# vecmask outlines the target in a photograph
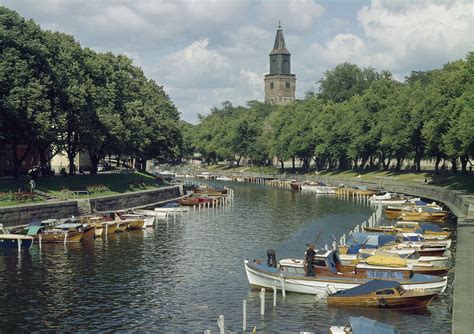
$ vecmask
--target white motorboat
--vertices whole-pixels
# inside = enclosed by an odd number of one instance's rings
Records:
[[[220,176],[215,178],[217,179],[215,180],[222,181],[232,181],[232,178],[225,176]]]
[[[149,228],[150,227],[154,227],[154,226],[156,215],[151,215],[143,213],[138,212],[138,210],[133,213],[122,214],[124,215],[120,216],[124,219],[140,219],[144,220],[143,229]]]
[[[340,272],[338,269],[341,265],[339,258],[335,252],[331,251],[321,251],[316,254],[314,268],[316,273],[316,277],[309,277],[305,276],[302,260],[292,259],[281,260],[278,267],[273,267],[258,261],[254,262],[244,261],[245,269],[249,283],[253,286],[259,287],[283,289],[287,291],[324,296],[327,295],[327,290],[330,285],[337,290],[343,290],[351,288],[367,282],[373,279],[397,280],[406,290],[412,290],[416,289],[439,293],[446,289],[447,282],[447,278],[421,274],[414,274],[410,271],[401,271],[396,268],[387,269],[383,268],[376,268],[362,264],[357,266],[355,272],[347,273]]]

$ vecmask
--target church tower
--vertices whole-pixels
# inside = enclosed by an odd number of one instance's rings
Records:
[[[270,73],[266,75],[264,79],[265,89],[265,102],[270,104],[283,105],[295,101],[296,75],[291,74],[290,59],[291,54],[287,50],[280,23],[279,24],[273,49],[270,54]]]

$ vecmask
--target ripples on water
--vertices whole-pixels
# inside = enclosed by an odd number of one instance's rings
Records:
[[[259,292],[249,288],[243,265],[243,259],[265,258],[268,247],[276,250],[277,258],[290,257],[303,257],[306,242],[312,242],[319,231],[323,231],[318,242],[319,246],[331,243],[334,234],[337,238],[368,218],[373,211],[360,203],[311,194],[305,194],[253,185],[229,184],[236,190],[233,205],[192,214],[185,218],[158,224],[156,230],[117,234],[105,240],[98,240],[69,246],[44,244],[41,252],[36,246],[19,257],[16,252],[3,252],[0,257],[0,333],[27,331],[97,331],[202,332],[207,329],[218,332],[217,319],[220,314],[224,314],[226,327],[231,331],[240,332],[242,327],[242,301],[247,299],[247,326],[250,332],[255,325],[258,333],[286,333],[306,331],[326,334],[330,325],[345,324],[349,316],[365,316],[395,325],[404,333],[448,333],[451,328],[452,287],[434,301],[425,311],[388,311],[329,308],[324,300],[315,301],[314,296],[288,293],[285,300],[278,294],[276,309],[272,305],[272,293],[267,294],[266,315],[261,319]]]

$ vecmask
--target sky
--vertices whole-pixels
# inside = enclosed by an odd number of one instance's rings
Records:
[[[466,57],[474,45],[474,1],[342,0],[144,0],[0,0],[0,4],[18,12],[21,16],[32,19],[44,29],[64,32],[72,35],[85,47],[89,47],[99,52],[111,51],[117,54],[125,54],[134,60],[134,64],[141,67],[147,77],[162,85],[179,110],[183,119],[192,123],[198,123],[198,114],[205,115],[214,107],[228,100],[234,105],[244,105],[251,100],[264,100],[263,76],[269,72],[269,54],[272,49],[279,20],[282,27],[287,47],[291,54],[291,68],[297,79],[296,98],[303,98],[308,91],[318,92],[318,82],[326,71],[345,61],[361,66],[391,71],[396,79],[402,81],[412,71],[422,71],[442,67],[445,63]]]

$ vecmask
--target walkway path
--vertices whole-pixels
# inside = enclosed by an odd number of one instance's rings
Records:
[[[474,221],[464,221],[460,219],[458,222],[457,235],[457,240],[455,272],[455,282],[453,308],[452,332],[456,334],[470,334],[474,332],[474,257],[473,253],[474,227]]]

